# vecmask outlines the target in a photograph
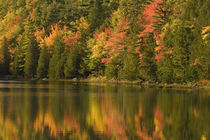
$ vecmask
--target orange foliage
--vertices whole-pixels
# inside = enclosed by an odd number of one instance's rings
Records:
[[[13,24],[17,24],[21,19],[21,17],[20,16],[16,16],[16,18],[15,16],[11,22]]]
[[[36,14],[35,10],[33,10],[30,14],[31,19],[34,20],[35,20]]]
[[[144,28],[144,29],[139,35],[139,37],[147,37],[149,32],[152,32],[154,29],[153,23],[156,22],[156,18],[153,17],[158,15],[157,14],[156,12],[155,12],[158,7],[158,4],[161,3],[162,0],[156,0],[152,2],[146,6],[145,7],[143,13],[143,15],[144,21],[142,25]]]
[[[59,27],[59,24],[55,24],[54,26],[51,26],[51,32],[49,36],[44,38],[46,44],[49,49],[52,45],[53,47],[54,41],[56,37],[64,34],[66,30],[66,29],[65,25],[63,29]]]
[[[76,43],[81,37],[81,34],[77,33],[71,35],[69,35],[66,37],[64,39],[65,44],[69,47]]]
[[[144,30],[138,33],[140,34],[137,35],[140,39],[136,42],[139,43],[143,41],[147,40],[148,34],[148,33],[153,32],[154,36],[154,40],[155,39],[158,46],[155,49],[155,50],[157,53],[156,57],[155,58],[157,61],[158,63],[161,58],[162,58],[163,54],[161,51],[162,50],[164,46],[163,45],[163,39],[164,35],[163,33],[161,34],[158,32],[153,30],[155,29],[154,24],[157,20],[162,20],[160,19],[155,18],[155,16],[158,16],[155,10],[159,8],[159,4],[163,1],[161,0],[154,0],[154,1],[145,6],[143,13],[143,22],[139,25],[145,28],[144,29]],[[140,54],[140,51],[138,51],[136,52]]]
[[[107,42],[106,40],[106,45],[104,46],[104,50],[105,50],[109,53],[107,53],[105,58],[102,58],[101,64],[102,63],[108,64],[114,57],[115,57],[119,56],[124,50],[126,46],[125,47],[125,43],[128,38],[126,31],[129,27],[128,26],[129,22],[126,19],[122,18],[120,20],[120,24],[121,25],[117,26],[117,30],[115,31],[110,30],[112,29],[105,29],[105,33],[107,33],[108,37]],[[96,36],[95,39],[98,39]]]
[[[44,40],[45,33],[45,29],[43,28],[40,30],[36,30],[34,33],[35,39],[36,37],[37,42],[40,42]]]
[[[194,66],[198,64],[199,60],[199,58],[195,58],[194,62],[191,64],[190,65],[190,66]]]

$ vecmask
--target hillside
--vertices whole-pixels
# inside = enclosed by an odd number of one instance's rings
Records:
[[[210,80],[210,0],[76,0],[0,0],[0,78],[10,75],[16,78],[23,78],[30,79],[34,78],[65,79],[95,77],[105,77],[106,79],[129,80],[140,80],[152,82],[169,83],[182,83],[205,80]]]

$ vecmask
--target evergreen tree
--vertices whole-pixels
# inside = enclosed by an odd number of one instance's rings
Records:
[[[167,53],[165,53],[163,57],[160,61],[159,63],[158,61],[157,73],[157,77],[160,82],[165,83],[172,83],[173,81],[173,69],[172,60],[171,62],[172,55]]]
[[[139,58],[137,54],[133,52],[134,53],[128,52],[127,52],[124,58],[122,72],[121,70],[118,74],[120,79],[131,80],[129,81],[136,80],[138,77],[139,79],[139,72],[138,74],[139,66]]]
[[[189,65],[189,46],[192,41],[192,34],[190,29],[183,26],[183,24],[179,25],[178,26],[175,30],[174,34],[173,43],[172,59],[174,75],[173,75],[175,82],[184,82],[188,79],[187,75],[188,71],[187,72]]]
[[[9,71],[10,61],[10,56],[9,52],[7,39],[4,37],[1,44],[0,49],[0,75],[6,75],[10,73]]]
[[[38,62],[37,73],[37,77],[40,78],[46,78],[48,76],[49,62],[49,54],[46,46],[44,45],[41,46],[41,51],[40,56]]]
[[[14,62],[12,66],[12,74],[16,76],[24,76],[24,71],[25,55],[25,51],[22,47],[22,45],[19,45],[22,43],[18,43],[20,44],[16,47],[16,49],[14,57]]]
[[[147,45],[143,46],[142,53],[142,58],[140,62],[140,76],[144,79],[148,81],[155,81],[156,79],[156,72],[157,68],[155,60],[155,50],[154,52],[156,45],[156,43],[153,37],[153,33],[149,33],[148,39],[147,39],[145,44]]]
[[[34,29],[31,21],[29,20],[31,19],[28,19],[27,24],[25,26],[25,30],[23,42],[23,46],[26,50],[25,57],[24,72],[24,76],[27,78],[33,78],[36,74],[36,72],[38,61],[39,52],[37,43],[33,34],[34,33]]]
[[[64,73],[65,71],[65,77],[67,78],[71,78],[78,77],[79,75],[79,71],[80,67],[81,59],[79,52],[77,48],[73,47],[74,48],[71,48],[69,53],[68,53],[66,62],[65,67]]]
[[[102,25],[106,18],[106,15],[104,10],[105,10],[103,5],[103,1],[99,0],[97,0],[91,4],[90,5],[91,8],[90,8],[88,16],[88,21],[90,25],[89,30],[90,33],[92,33],[98,28]]]
[[[54,79],[64,78],[64,66],[66,59],[65,51],[64,50],[65,44],[64,44],[62,36],[57,36],[54,42],[52,58],[50,59],[49,68],[49,78]]]

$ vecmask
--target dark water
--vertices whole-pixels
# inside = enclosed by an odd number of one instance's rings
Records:
[[[0,81],[0,140],[52,140],[57,139],[66,140],[70,139],[83,140],[87,139],[94,140],[100,139],[123,140],[123,139],[134,140],[140,139],[145,140],[153,140],[157,139],[166,140],[206,140],[210,138],[210,91],[200,90],[184,90],[150,89],[143,89],[136,86],[120,85],[91,84],[83,83],[61,82],[34,82]]]

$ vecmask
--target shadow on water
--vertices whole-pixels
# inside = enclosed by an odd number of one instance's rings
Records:
[[[210,96],[209,91],[201,90],[183,90],[161,89],[145,89],[134,86],[122,85],[78,83],[72,82],[49,82],[38,81],[6,82],[0,81],[0,139],[7,140],[51,140],[56,139],[60,140],[77,139],[115,139],[119,140],[128,139],[136,139],[151,140],[155,139],[194,140],[205,140],[210,137]]]

